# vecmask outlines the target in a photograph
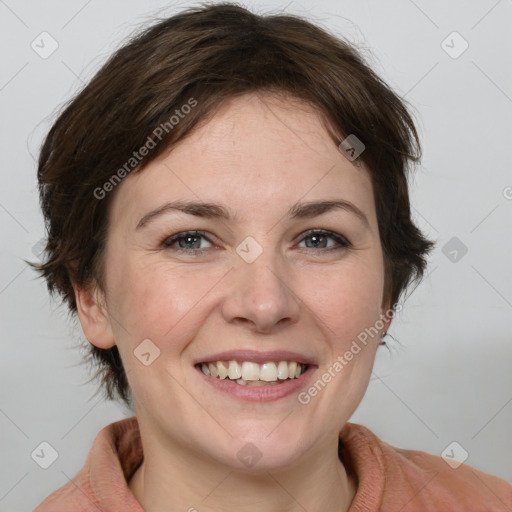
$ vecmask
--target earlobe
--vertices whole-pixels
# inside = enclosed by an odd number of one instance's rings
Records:
[[[88,341],[95,346],[102,349],[108,349],[115,345],[114,337],[111,328],[109,317],[105,305],[105,301],[102,293],[96,284],[83,287],[79,287],[73,284],[77,306],[77,311],[83,331]]]

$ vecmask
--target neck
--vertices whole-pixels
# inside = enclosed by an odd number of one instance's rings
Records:
[[[347,512],[356,492],[356,482],[348,473],[338,457],[338,439],[334,438],[324,453],[318,453],[286,470],[263,470],[259,472],[235,470],[215,462],[200,459],[175,447],[170,451],[144,444],[144,461],[129,482],[129,488],[146,512],[179,511],[199,512],[238,510],[242,512],[264,511],[269,512],[302,512],[307,509],[319,512]]]

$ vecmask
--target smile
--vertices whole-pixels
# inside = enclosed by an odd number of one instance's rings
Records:
[[[308,366],[294,361],[289,361],[267,362],[260,364],[250,361],[244,361],[240,363],[234,360],[229,361],[219,361],[199,364],[201,371],[206,375],[221,380],[225,379],[230,380],[239,385],[246,386],[269,386],[278,385],[288,380],[298,378],[307,370]]]

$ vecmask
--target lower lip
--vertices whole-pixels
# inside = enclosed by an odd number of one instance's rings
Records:
[[[275,401],[288,396],[298,393],[301,388],[305,387],[307,382],[314,371],[314,367],[310,365],[305,373],[302,374],[299,378],[289,379],[277,385],[249,386],[241,385],[228,379],[221,379],[205,375],[200,368],[196,368],[204,380],[213,387],[218,390],[246,401],[263,402]]]

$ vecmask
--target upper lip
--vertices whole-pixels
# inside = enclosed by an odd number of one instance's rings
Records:
[[[314,365],[315,363],[313,358],[297,352],[280,350],[276,351],[235,350],[225,351],[202,357],[195,360],[194,364],[206,363],[220,361],[248,361],[260,364],[268,362],[293,361],[303,364]]]

